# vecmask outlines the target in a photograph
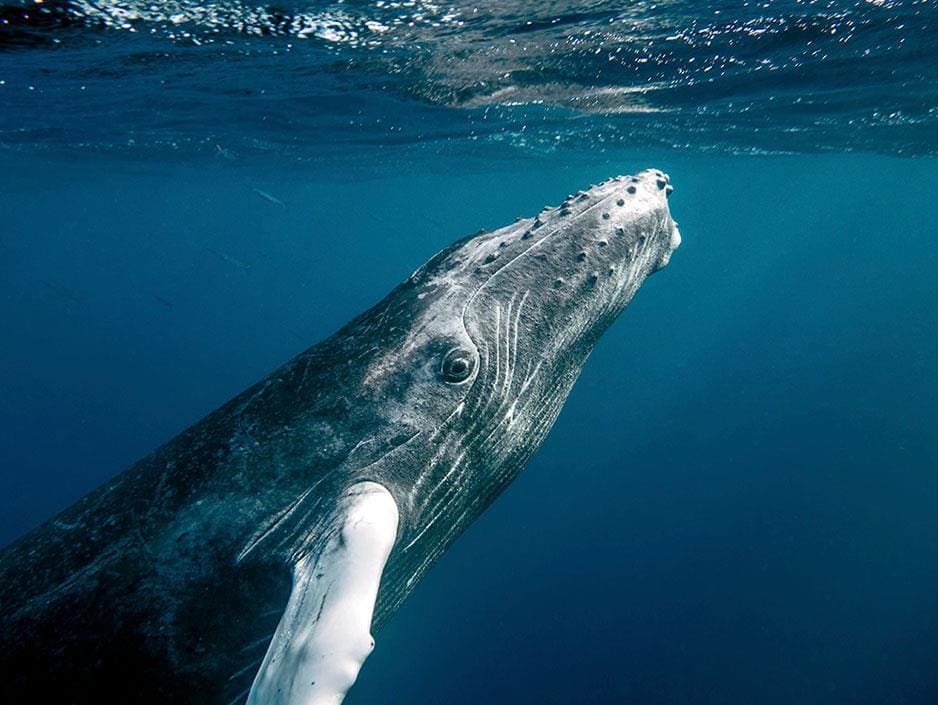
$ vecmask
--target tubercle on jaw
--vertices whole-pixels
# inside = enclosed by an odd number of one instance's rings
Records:
[[[481,274],[486,270],[486,266],[495,263],[499,258],[502,250],[506,250],[513,242],[531,240],[544,225],[563,226],[565,219],[571,216],[575,218],[583,215],[602,203],[608,209],[598,213],[602,221],[613,220],[611,210],[625,207],[632,201],[629,197],[639,193],[639,186],[646,184],[645,199],[650,198],[649,187],[652,194],[656,188],[664,191],[667,198],[673,191],[669,177],[663,172],[656,170],[646,170],[634,176],[618,176],[591,186],[589,191],[581,190],[567,196],[561,204],[555,207],[546,206],[531,220],[529,227],[519,228],[507,234],[497,242],[497,250],[487,252],[477,267],[476,272]],[[614,235],[620,237],[625,236],[626,232],[622,226],[615,226]],[[523,225],[525,221],[519,217],[514,222],[515,226]],[[633,254],[631,246],[626,253],[627,257],[631,258]],[[607,244],[605,240],[601,240],[599,246]],[[607,193],[595,193],[604,189]],[[487,230],[480,233],[489,234]],[[510,225],[506,230],[512,229]],[[608,193],[611,186],[612,192]]]

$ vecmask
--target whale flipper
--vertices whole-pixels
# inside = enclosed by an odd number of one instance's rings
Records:
[[[386,488],[374,482],[361,482],[352,486],[339,501],[333,515],[328,539],[312,554],[302,558],[295,564],[292,590],[286,608],[253,683],[246,705],[338,705],[354,682],[363,663],[374,647],[371,625],[381,575],[396,538],[399,514],[396,502]]]

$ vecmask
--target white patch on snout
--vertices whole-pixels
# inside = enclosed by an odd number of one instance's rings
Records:
[[[674,223],[672,228],[669,246],[672,252],[677,249],[680,245],[682,241],[680,232],[676,223]]]
[[[373,482],[362,482],[351,487],[340,499],[328,524],[331,535],[316,553],[298,561],[294,569],[293,587],[286,608],[252,686],[246,705],[339,705],[354,682],[363,663],[375,646],[370,630],[381,575],[395,541],[399,517],[397,505],[387,488]]]

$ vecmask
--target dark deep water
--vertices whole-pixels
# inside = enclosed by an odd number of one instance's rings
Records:
[[[381,633],[348,705],[474,703],[933,705],[938,702],[938,194],[938,56],[935,7],[928,2],[637,3],[626,12],[604,3],[484,6],[481,19],[428,3],[301,3],[277,23],[243,5],[174,4],[176,21],[145,15],[164,5],[52,4],[51,21],[24,20],[32,5],[3,7],[0,41],[0,538],[3,545],[60,510],[381,297],[433,253],[460,236],[529,215],[592,182],[651,166],[667,170],[676,189],[670,205],[685,240],[667,268],[650,279],[596,349],[548,440],[512,487],[450,550]],[[112,23],[117,8],[134,9],[129,29]]]

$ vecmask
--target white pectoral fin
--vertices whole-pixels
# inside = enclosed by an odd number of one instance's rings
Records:
[[[336,508],[334,533],[316,554],[300,561],[295,567],[292,591],[283,615],[257,674],[247,700],[247,705],[339,705],[354,682],[363,663],[374,647],[370,629],[382,572],[395,541],[399,516],[397,505],[387,488],[373,482],[363,482],[352,486],[340,500]]]

